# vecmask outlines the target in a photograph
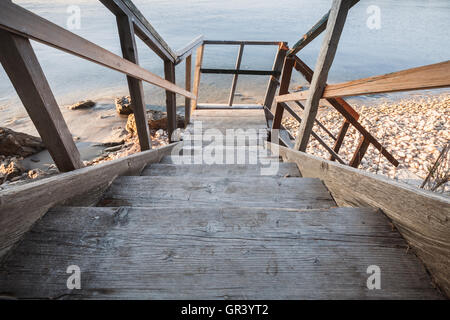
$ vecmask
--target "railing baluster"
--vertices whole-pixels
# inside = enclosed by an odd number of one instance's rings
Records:
[[[186,63],[185,78],[185,87],[186,91],[191,91],[191,81],[192,65],[191,67],[192,61],[192,55],[190,55],[186,57],[185,65]],[[185,99],[185,126],[186,126],[190,123],[191,109],[191,99],[187,97]]]
[[[279,93],[280,95],[289,92],[289,87],[291,79],[292,71],[295,63],[294,59],[286,57],[284,63],[283,72],[281,78]],[[280,129],[280,127],[282,120],[284,109],[281,103],[277,103],[272,126],[272,129]]]
[[[231,106],[232,106],[234,98],[236,87],[237,86],[238,74],[235,74],[233,78],[232,86],[231,87],[228,105]],[[235,69],[238,71],[240,70],[240,66],[241,64],[244,47],[244,44],[240,44],[238,53],[236,63]]]
[[[351,161],[350,162],[350,166],[357,168],[360,164],[367,150],[370,143],[369,142],[369,141],[366,137],[362,136],[361,137],[358,146],[355,152]]]
[[[195,95],[195,99],[192,104],[192,110],[195,110],[197,106],[198,102],[199,87],[200,83],[201,73],[201,69],[203,60],[204,48],[204,44],[197,48],[196,55],[196,63],[195,68],[194,79],[193,94]]]
[[[176,97],[175,93],[170,91],[166,90],[166,105],[167,113],[168,129],[169,141],[172,142],[172,135],[174,131],[177,127],[176,114]],[[176,83],[175,74],[175,65],[173,62],[166,60],[168,61],[164,61],[164,65],[165,79],[175,84]]]
[[[133,109],[141,151],[143,151],[151,149],[151,140],[149,132],[145,101],[144,97],[142,81],[130,76],[127,76],[127,80],[131,99],[133,104]],[[122,53],[123,57],[129,61],[138,64],[138,56],[135,38],[134,28],[132,20],[127,16],[120,15],[116,17]]]
[[[337,139],[335,142],[333,149],[336,153],[338,153],[342,145],[346,134],[349,128],[350,124],[351,123],[346,120],[344,120],[344,121],[339,132]],[[335,159],[335,158],[332,154],[329,160],[334,161]]]

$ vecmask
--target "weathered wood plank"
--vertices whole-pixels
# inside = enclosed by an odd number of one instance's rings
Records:
[[[327,208],[336,206],[329,193],[320,180],[316,179],[263,177],[194,177],[186,180],[175,177],[154,177],[150,179],[146,177],[119,177],[113,182],[101,201],[100,206],[168,206],[197,207],[201,206],[214,207],[234,206],[245,207],[255,207],[310,208]],[[274,196],[267,197],[268,193]]]
[[[280,74],[280,72],[271,70],[246,70],[226,69],[217,69],[203,68],[199,71],[202,73],[209,74],[220,74],[249,75],[258,75],[262,76],[267,75],[275,76]]]
[[[281,80],[280,83],[279,94],[281,95],[289,92],[289,88],[291,80],[292,72],[295,61],[292,59],[286,57],[284,62]],[[276,129],[280,129],[284,111],[284,106],[279,103],[277,103],[274,115],[272,126],[272,130]]]
[[[94,166],[84,168],[33,182],[12,188],[0,191],[0,255],[5,253],[10,247],[20,239],[24,232],[50,208],[56,204],[67,200],[75,196],[84,194],[90,190],[109,185],[118,175],[128,175],[139,174],[146,165],[153,162],[159,162],[162,157],[170,153],[176,144],[135,154],[128,157],[118,159]]]
[[[327,25],[330,12],[329,12],[323,16],[308,32],[304,34],[300,40],[296,43],[294,45],[289,51],[288,54],[290,56],[294,56],[311,42],[324,31],[326,30]],[[350,5],[350,8],[357,4],[360,0],[353,0]]]
[[[29,40],[4,30],[0,30],[0,41],[2,44],[0,48],[0,61],[4,69],[11,81],[14,87],[38,132],[58,168],[61,172],[65,172],[77,169],[83,167],[79,152],[75,144],[49,85]]]
[[[351,123],[346,120],[345,120],[342,125],[339,132],[338,136],[333,147],[333,150],[337,153],[339,153],[339,151],[342,145],[345,138],[345,136],[349,128],[350,124]],[[335,158],[332,154],[330,157],[330,161],[334,161],[335,159]]]
[[[356,168],[359,166],[368,148],[370,143],[369,142],[364,136],[361,136],[360,140],[353,156],[350,162],[350,166]]]
[[[233,78],[232,86],[231,86],[229,99],[228,104],[230,106],[234,105],[233,104],[234,96],[237,84],[238,76],[238,74],[235,74]],[[244,43],[239,46],[239,49],[236,62],[235,68],[238,72],[240,70],[240,66],[241,64],[244,47]]]
[[[270,77],[267,88],[263,105],[271,111],[273,102],[278,86],[280,76],[278,75]],[[278,49],[274,62],[272,69],[273,71],[282,72],[283,65],[288,48],[286,43],[281,43]]]
[[[135,118],[136,125],[141,151],[143,151],[151,149],[151,140],[149,132],[148,122],[144,95],[142,81],[127,75],[127,80],[131,99],[133,102],[133,111]],[[138,55],[135,38],[133,22],[128,16],[117,16],[116,18],[123,57],[128,60],[138,65]]]
[[[264,167],[260,164],[253,165],[249,164],[240,165],[238,164],[225,164],[205,165],[201,164],[183,165],[166,164],[157,163],[149,165],[145,168],[141,175],[144,176],[177,176],[181,177],[204,176],[218,177],[241,176],[260,176],[264,171]],[[278,170],[272,173],[273,176],[286,177],[300,177],[300,173],[295,163],[279,163]]]
[[[420,67],[387,74],[336,84],[327,85],[323,91],[322,98],[327,98],[351,96],[364,95],[405,91],[432,89],[450,87],[450,61],[447,61],[439,63]],[[284,95],[279,97],[276,101],[284,101],[305,100],[309,95],[310,91],[303,91]]]
[[[185,85],[186,91],[191,91],[191,84],[192,64],[192,57],[190,54],[186,59],[185,81]],[[185,99],[185,126],[187,126],[190,122],[192,109],[191,111],[191,99],[187,97]]]
[[[1,1],[0,4],[0,28],[8,30],[14,33],[37,41],[64,51],[90,61],[131,76],[135,78],[188,97],[194,98],[193,94],[167,81],[145,69],[95,44],[24,9],[19,6],[9,2]]]
[[[256,104],[234,104],[231,108],[228,104],[208,103],[200,103],[197,105],[197,109],[227,109],[231,110],[242,109],[263,109],[262,105]]]
[[[175,62],[177,57],[176,53],[174,53],[168,45],[148,21],[138,9],[131,0],[100,0],[103,4],[106,7],[117,16],[127,16],[132,19],[134,24],[136,33],[141,40],[151,48],[161,59]]]
[[[192,104],[192,110],[194,110],[197,108],[199,92],[200,81],[201,79],[201,74],[200,70],[202,66],[203,60],[204,48],[204,44],[197,48],[196,53],[196,59],[194,76],[194,80],[193,93],[195,97],[193,98],[194,100]]]
[[[169,138],[169,141],[172,142],[172,135],[175,129],[177,129],[176,110],[176,96],[173,92],[166,90],[166,104],[167,120],[168,124],[167,126]],[[176,83],[175,72],[175,64],[169,61],[164,61],[164,71],[166,80],[171,82],[174,84]]]
[[[356,207],[369,206],[381,209],[391,220],[419,257],[425,264],[432,275],[435,281],[446,294],[450,295],[450,199],[435,193],[425,191],[387,178],[382,176],[369,173],[310,155],[271,144],[267,144],[271,148],[275,148],[285,161],[296,162],[302,175],[306,177],[314,177],[323,180],[337,202],[341,206],[351,206]]]
[[[181,49],[180,48],[177,52],[177,59],[175,64],[178,64],[186,58],[192,56],[193,51],[197,48],[203,44],[203,37],[204,36],[200,35],[187,44],[186,46]]]
[[[342,31],[345,23],[351,0],[334,0],[328,20],[326,33],[323,42],[316,65],[315,70],[311,84],[310,90],[303,114],[303,120],[298,130],[298,134],[295,145],[295,150],[305,151],[307,147],[318,110],[319,103],[322,96],[324,87],[325,87],[329,71],[332,65]]]
[[[416,257],[406,253],[406,244],[384,216],[372,209],[337,208],[329,210],[281,210],[242,208],[172,208],[72,208],[55,208],[38,223],[0,269],[0,288],[14,298],[91,299],[355,299],[437,299],[442,298],[430,284],[430,279]],[[368,275],[366,271],[369,265],[378,265],[382,271],[381,290],[368,290],[366,284]],[[81,290],[67,290],[67,266],[77,264],[81,270]]]
[[[249,45],[272,45],[276,46],[281,44],[279,43],[282,43],[282,41],[262,41],[246,40],[242,41],[228,40],[206,40],[205,39],[204,44],[213,45],[242,45],[240,44]]]

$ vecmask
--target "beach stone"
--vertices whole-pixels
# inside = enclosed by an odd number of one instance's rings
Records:
[[[95,106],[96,104],[94,101],[90,100],[86,100],[78,102],[77,103],[72,105],[68,107],[70,110],[85,109],[90,108]]]
[[[167,130],[167,113],[165,112],[154,110],[148,110],[147,113],[149,128],[155,130],[164,129],[162,130]],[[137,133],[136,124],[134,114],[130,114],[126,125],[126,129],[129,133],[133,134]],[[177,114],[176,118],[177,120],[177,128],[184,128],[184,122],[185,120],[183,116]]]
[[[42,170],[37,168],[38,169],[33,169],[29,171],[28,172],[28,178],[33,179],[41,178],[42,177],[48,174]]]
[[[39,137],[35,137],[24,133],[17,132],[7,128],[0,127],[0,154],[4,156],[15,156],[26,157],[42,151],[45,147],[42,141]]]
[[[0,165],[0,177],[5,178],[6,176],[7,180],[10,180],[16,177],[22,176],[22,175],[26,170],[15,157],[13,157],[8,160]]]
[[[122,96],[124,97],[116,98],[115,101],[115,105],[117,113],[124,115],[129,115],[133,113],[134,111],[130,96]]]

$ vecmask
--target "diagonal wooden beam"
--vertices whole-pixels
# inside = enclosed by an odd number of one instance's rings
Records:
[[[325,31],[330,13],[330,11],[322,17],[308,32],[304,34],[300,40],[296,43],[294,45],[288,52],[288,56],[293,56],[295,55],[301,50],[305,47],[317,37],[324,31]],[[353,0],[351,4],[350,3],[350,8],[357,4],[360,0]]]
[[[299,129],[295,145],[295,150],[305,151],[308,143],[317,113],[320,100],[327,81],[328,73],[331,67],[337,48],[342,31],[345,23],[351,0],[334,0],[333,3],[328,20],[327,29],[311,83],[310,94],[306,103],[305,107],[303,120]]]
[[[228,104],[230,106],[232,106],[234,100],[235,92],[237,85],[238,76],[237,72],[233,77],[232,86],[230,92]],[[244,48],[244,44],[241,44],[239,47],[235,68],[238,72],[240,69],[243,53]]]
[[[83,167],[79,152],[75,144],[45,76],[29,40],[25,38],[0,29],[0,61],[9,77],[23,104],[41,137],[56,165],[61,172],[71,171]]]
[[[151,148],[151,141],[148,124],[142,81],[127,75],[127,80],[131,99],[133,104],[133,109],[141,151],[150,150]],[[116,16],[122,53],[124,58],[138,65],[138,56],[135,38],[133,22],[128,16]]]
[[[193,99],[195,98],[193,94],[165,80],[151,72],[97,45],[55,24],[42,18],[27,10],[15,4],[8,2],[0,1],[0,29],[4,29],[16,34],[29,38],[85,59],[131,76],[138,79]]]
[[[286,54],[288,48],[286,43],[280,43],[274,62],[272,69],[272,71],[280,73],[270,77],[267,87],[263,105],[270,110],[271,110],[274,98],[279,84],[279,80]]]

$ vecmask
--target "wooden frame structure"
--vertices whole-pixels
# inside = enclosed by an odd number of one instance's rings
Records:
[[[399,162],[383,147],[379,141],[362,126],[358,120],[360,115],[341,97],[360,95],[446,87],[450,86],[450,61],[378,76],[338,84],[326,85],[328,71],[331,66],[345,21],[349,9],[359,2],[358,0],[334,0],[332,9],[317,23],[287,52],[283,67],[283,73],[287,76],[281,79],[279,96],[276,97],[277,107],[275,111],[272,130],[284,130],[280,125],[284,109],[291,113],[301,124],[294,147],[286,138],[286,134],[279,134],[281,144],[292,147],[296,150],[305,151],[311,134],[330,154],[330,160],[342,162],[337,155],[342,145],[348,130],[351,124],[361,134],[361,138],[349,165],[356,168],[359,166],[369,146],[373,145],[392,165],[398,166]],[[327,132],[335,142],[332,148],[328,146],[312,130],[314,122],[324,129],[316,118],[319,103],[323,98],[345,118],[337,137]],[[310,69],[296,54],[324,31],[326,32],[315,70]],[[292,69],[298,70],[311,85],[309,90],[291,93],[285,89],[289,87]],[[303,111],[303,120],[288,106],[287,102],[295,102]],[[306,100],[306,106],[302,105],[299,100]]]
[[[233,104],[239,75],[271,76],[269,82],[264,100],[264,105],[271,105],[275,96],[277,85],[277,80],[281,74],[282,62],[288,49],[286,42],[274,41],[242,41],[220,40],[205,40],[197,50],[197,57],[195,69],[194,86],[193,93],[198,96],[201,74],[229,74],[234,75],[227,104],[221,105],[218,107],[233,107]],[[258,46],[278,46],[277,55],[276,53],[274,64],[271,70],[241,70],[241,63],[244,51],[244,47],[249,45]],[[236,61],[235,68],[233,69],[202,68],[203,62],[204,49],[206,45],[230,45],[239,46]],[[192,106],[192,110],[196,109],[198,105],[197,100]]]
[[[23,8],[8,1],[0,2],[0,37],[5,44],[0,47],[0,60],[32,120],[58,168],[62,172],[74,170],[83,166],[77,149],[38,61],[30,44],[29,38],[125,74],[127,78],[130,94],[135,107],[134,111],[141,150],[149,150],[151,146],[142,85],[142,81],[164,88],[166,92],[169,136],[176,127],[176,103],[175,94],[185,95],[186,101],[197,98],[190,90],[190,84],[186,86],[187,90],[179,87],[175,84],[175,65],[186,59],[188,67],[193,50],[203,42],[203,37],[198,37],[177,53],[171,50],[130,0],[100,0],[116,16],[123,58],[38,16]],[[138,65],[138,55],[135,40],[135,35],[142,39],[156,54],[164,60],[165,80]]]

